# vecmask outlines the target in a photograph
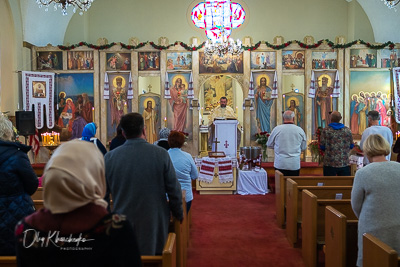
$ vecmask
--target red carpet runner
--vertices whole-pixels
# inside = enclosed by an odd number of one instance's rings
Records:
[[[190,231],[190,244],[188,251],[187,267],[228,267],[245,266],[304,267],[300,249],[291,248],[285,236],[285,230],[279,229],[276,224],[275,211],[275,194],[270,194],[263,196],[219,195],[201,195],[195,194],[192,206],[192,227]]]

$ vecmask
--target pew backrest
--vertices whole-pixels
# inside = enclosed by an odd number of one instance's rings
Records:
[[[363,233],[363,267],[398,267],[399,263],[398,253],[388,245],[369,233]]]
[[[350,199],[320,199],[314,194],[308,190],[303,190],[302,193],[302,253],[304,262],[307,267],[315,267],[317,264],[317,250],[318,246],[324,244],[325,234],[325,206],[331,206],[339,210],[343,210],[346,212],[352,211]]]
[[[286,232],[289,242],[293,247],[297,240],[297,236],[298,224],[300,224],[302,220],[302,196],[301,191],[306,189],[315,194],[318,198],[329,199],[334,199],[340,194],[342,198],[349,199],[351,195],[352,186],[315,186],[313,181],[311,186],[298,186],[297,180],[293,180],[292,178],[288,178],[286,182]],[[347,179],[347,183],[351,182]]]
[[[331,206],[327,206],[325,210],[325,267],[338,267],[355,266],[357,259],[357,235],[358,221],[354,213],[355,212],[348,212],[344,214]]]
[[[16,267],[17,265],[17,261],[16,256],[0,256],[0,267]]]
[[[150,256],[142,255],[141,258],[143,267],[176,267],[176,237],[175,233],[169,233],[168,236],[166,243],[164,246],[163,250],[162,255]]]

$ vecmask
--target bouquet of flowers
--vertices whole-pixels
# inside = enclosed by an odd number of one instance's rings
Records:
[[[320,139],[322,128],[323,127],[318,127],[316,134],[317,140],[314,140],[309,143],[308,148],[310,151],[312,155],[313,161],[319,162],[320,163],[323,161],[324,153],[325,152],[320,149]]]
[[[186,143],[189,137],[189,133],[187,133],[182,131],[178,131],[181,133],[185,136],[185,141]]]
[[[256,137],[256,143],[261,144],[262,148],[262,161],[265,162],[266,162],[268,157],[267,156],[267,142],[270,135],[269,133],[265,131],[265,132],[256,133],[255,135]]]
[[[266,144],[270,135],[268,132],[260,132],[255,134],[256,138],[256,143],[261,144],[264,149],[266,146]]]

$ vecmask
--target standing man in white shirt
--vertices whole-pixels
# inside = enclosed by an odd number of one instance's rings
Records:
[[[381,126],[379,125],[380,115],[378,111],[374,110],[368,112],[368,121],[369,127],[362,132],[362,137],[360,143],[360,148],[363,149],[363,145],[368,136],[372,134],[379,134],[383,136],[388,142],[392,148],[393,143],[393,134],[389,127],[385,126]],[[364,154],[364,166],[368,164],[369,164],[369,162],[366,156]],[[386,156],[386,160],[390,161],[391,156],[391,152]]]
[[[307,148],[306,135],[302,128],[294,124],[295,116],[294,111],[288,110],[283,113],[283,124],[275,127],[272,131],[267,143],[267,147],[274,149],[274,156],[275,154],[274,165],[275,169],[280,171],[286,176],[299,176],[300,170],[300,158],[301,152]]]

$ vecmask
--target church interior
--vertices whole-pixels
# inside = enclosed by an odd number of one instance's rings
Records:
[[[323,174],[312,145],[318,138],[318,131],[330,123],[329,115],[334,111],[342,113],[342,123],[350,128],[354,142],[359,142],[368,125],[367,113],[374,109],[380,113],[379,125],[389,127],[395,140],[400,136],[398,125],[400,121],[399,103],[400,43],[400,15],[393,9],[389,9],[384,2],[397,2],[386,0],[318,0],[258,1],[254,0],[216,1],[214,8],[206,9],[206,2],[181,0],[168,1],[94,0],[86,11],[69,7],[64,15],[61,7],[40,6],[41,0],[0,0],[0,109],[15,125],[23,123],[22,111],[34,111],[34,133],[20,133],[19,141],[33,146],[31,135],[39,136],[37,151],[28,154],[31,164],[43,167],[59,144],[81,137],[82,130],[77,134],[74,129],[82,123],[94,122],[97,126],[96,137],[107,147],[115,136],[121,116],[136,111],[145,117],[146,141],[153,143],[160,139],[159,131],[164,127],[184,133],[186,138],[183,150],[191,154],[197,165],[213,151],[218,152],[210,130],[222,97],[227,98],[227,106],[234,112],[235,123],[218,125],[229,128],[228,141],[223,140],[217,147],[233,158],[235,164],[240,164],[242,148],[257,148],[257,154],[264,153],[258,164],[267,171],[271,202],[278,201],[271,193],[283,194],[274,171],[274,150],[265,146],[259,138],[283,123],[282,114],[289,109],[295,113],[295,124],[305,131],[308,147],[301,156],[303,175]],[[239,174],[234,169],[233,182],[223,183],[219,179],[195,181],[193,190],[206,194],[235,194]],[[298,259],[305,262],[295,266],[317,266],[317,262],[309,262],[297,246]],[[206,11],[214,10],[217,19],[210,24],[210,16]],[[193,261],[188,260],[186,266],[198,266]],[[230,50],[217,46],[228,45]]]

